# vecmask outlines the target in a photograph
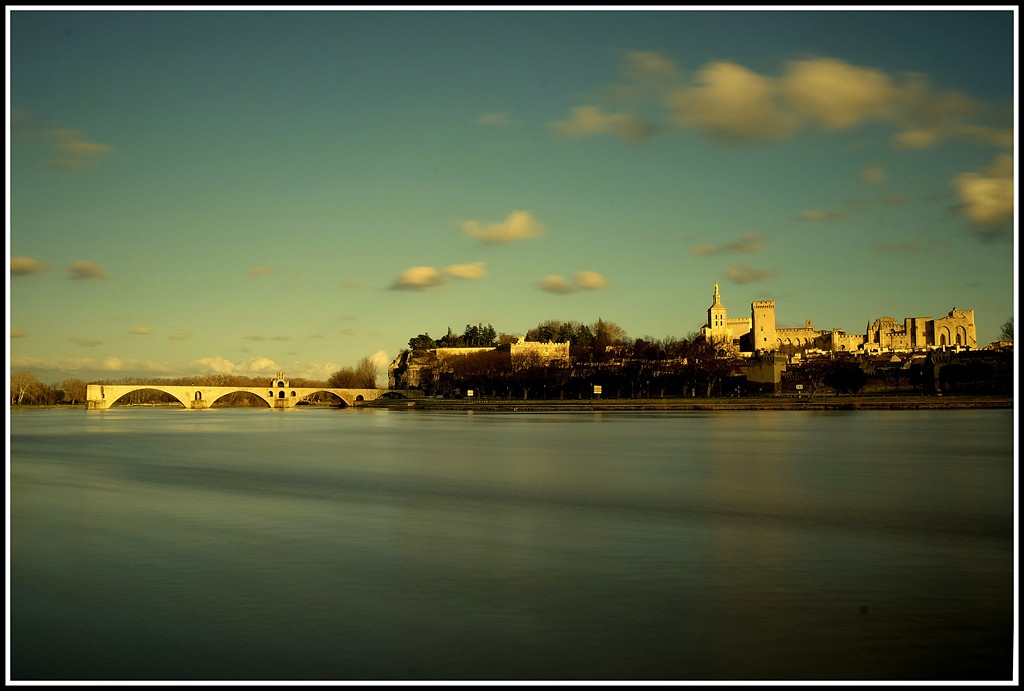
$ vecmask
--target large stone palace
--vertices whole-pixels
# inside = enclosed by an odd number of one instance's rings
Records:
[[[726,307],[722,304],[718,285],[716,282],[706,325],[700,330],[703,337],[719,345],[723,352],[754,354],[769,353],[792,354],[814,350],[865,354],[887,352],[913,352],[945,347],[978,348],[973,310],[953,308],[946,316],[938,318],[913,317],[905,318],[902,325],[894,318],[885,316],[868,323],[865,334],[848,334],[843,329],[816,330],[808,319],[803,327],[777,327],[774,300],[756,300],[751,303],[750,318],[729,318]]]

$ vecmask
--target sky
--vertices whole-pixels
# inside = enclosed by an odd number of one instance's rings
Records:
[[[749,316],[752,300],[775,300],[778,325],[863,332],[876,318],[943,317],[953,308],[974,309],[979,345],[998,340],[1001,325],[1016,314],[1016,6],[975,9],[474,9],[89,9],[74,11],[8,6],[8,370],[30,369],[45,383],[224,373],[320,379],[371,356],[386,386],[386,366],[418,333],[440,337],[480,323],[519,336],[545,320],[614,321],[632,338],[687,337],[705,324],[716,281],[730,318]]]

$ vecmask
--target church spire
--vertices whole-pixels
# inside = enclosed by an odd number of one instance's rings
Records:
[[[717,282],[714,282],[713,306],[720,305],[720,301],[719,286]]]

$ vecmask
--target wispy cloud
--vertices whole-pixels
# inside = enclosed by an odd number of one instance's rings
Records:
[[[10,271],[12,275],[27,275],[37,273],[51,269],[50,265],[32,258],[26,257],[12,257],[10,260]]]
[[[167,337],[171,340],[189,340],[194,336],[188,332],[176,332],[178,333],[171,334]]]
[[[949,242],[941,238],[927,243],[923,243],[918,241],[892,242],[882,242],[872,245],[871,251],[878,254],[893,253],[901,253],[914,254],[929,251],[935,248],[943,248],[948,246]]]
[[[113,152],[113,148],[109,146],[90,141],[79,132],[67,129],[56,129],[50,131],[51,146],[55,150],[56,155],[53,161],[53,166],[60,170],[72,172],[81,171],[89,167],[96,157]]]
[[[247,270],[247,275],[251,277],[259,277],[264,276],[271,273],[271,269],[266,266],[259,265],[251,267]]]
[[[828,211],[816,210],[807,210],[799,213],[796,217],[798,220],[816,222],[840,220],[846,216],[846,212],[832,210]]]
[[[565,294],[583,291],[592,291],[604,289],[608,286],[608,279],[598,271],[578,271],[573,277],[571,281],[561,275],[551,274],[546,276],[536,283],[538,288],[546,292],[557,294]]]
[[[1014,213],[1015,199],[1014,170],[1014,157],[1009,154],[1002,154],[996,158],[992,165],[983,171],[961,173],[954,181],[954,188],[960,203],[958,210],[970,223],[976,237],[985,241],[1009,237]]]
[[[705,256],[719,254],[738,254],[759,253],[765,250],[765,239],[762,233],[748,233],[736,240],[717,247],[707,244],[697,245],[691,249],[691,253],[700,256]]]
[[[550,127],[556,134],[567,137],[576,137],[606,133],[614,134],[630,141],[637,142],[647,139],[657,133],[658,129],[656,125],[644,122],[636,116],[625,113],[607,113],[600,106],[588,105],[573,108],[568,119],[550,123]]]
[[[105,342],[98,340],[94,339],[80,338],[72,338],[68,340],[73,343],[82,347],[96,347],[101,345]]]
[[[474,121],[478,124],[488,126],[505,127],[513,125],[514,121],[508,113],[504,112],[489,112],[481,115]]]
[[[87,260],[79,260],[72,263],[69,268],[72,278],[79,280],[86,279],[107,279],[108,275],[102,267],[94,262]]]
[[[544,226],[536,221],[528,211],[518,210],[512,212],[504,221],[483,226],[476,220],[465,220],[461,225],[462,232],[465,236],[477,239],[485,243],[504,243],[513,242],[544,236]]]
[[[137,335],[148,335],[152,333],[152,329],[147,326],[138,326],[131,329],[130,333]]]
[[[884,182],[886,177],[886,172],[884,167],[880,165],[871,165],[861,170],[860,174],[860,178],[863,183],[870,185],[878,185]]]
[[[767,271],[740,265],[734,265],[727,268],[725,274],[727,279],[736,284],[742,284],[765,281],[774,277],[779,273],[776,271]]]
[[[10,328],[10,338],[22,338],[28,336],[28,332],[20,327],[12,325]]]

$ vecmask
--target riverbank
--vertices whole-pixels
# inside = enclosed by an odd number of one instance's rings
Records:
[[[450,399],[428,398],[411,400],[403,399],[379,399],[362,407],[425,411],[532,412],[621,411],[698,411],[763,410],[910,410],[933,409],[1012,409],[1014,405],[1012,396],[990,395],[929,395],[845,396],[790,397],[688,398],[556,400]]]

